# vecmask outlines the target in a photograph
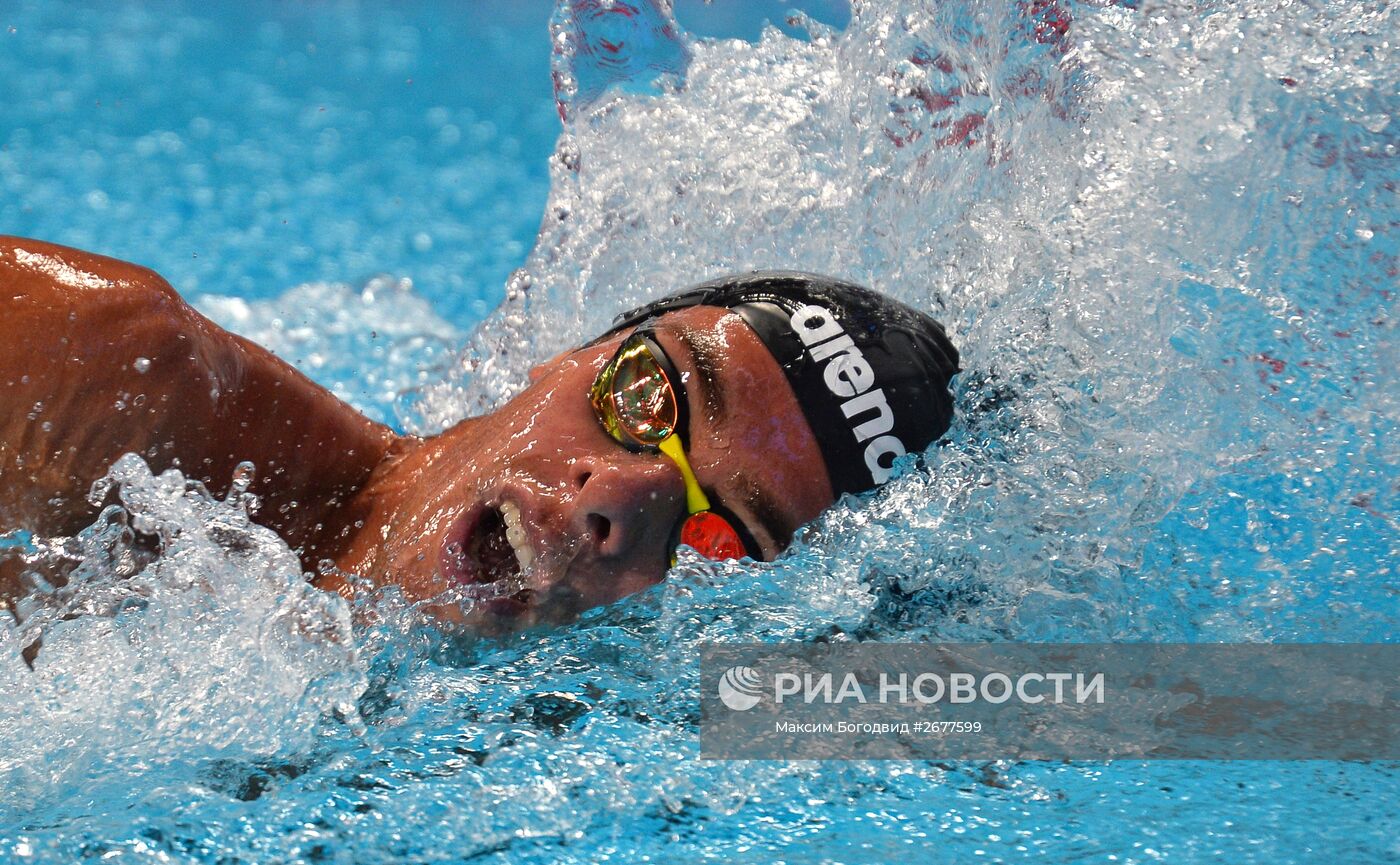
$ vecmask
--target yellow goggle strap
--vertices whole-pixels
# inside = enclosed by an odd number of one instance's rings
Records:
[[[694,514],[710,510],[710,504],[693,473],[684,452],[679,436],[671,434],[657,445],[658,449],[674,462],[682,474],[685,483],[688,513]]]

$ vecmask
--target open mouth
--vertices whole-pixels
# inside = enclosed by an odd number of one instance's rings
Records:
[[[467,519],[464,529],[444,549],[444,571],[460,585],[473,588],[472,594],[480,596],[492,611],[509,614],[523,611],[529,602],[532,591],[523,587],[523,576],[535,561],[536,553],[523,527],[519,507],[509,500],[496,505],[486,505]]]

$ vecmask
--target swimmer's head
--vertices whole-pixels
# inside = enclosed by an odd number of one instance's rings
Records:
[[[933,319],[881,295],[837,280],[797,273],[760,273],[708,283],[623,315],[603,337],[536,366],[527,389],[496,412],[461,423],[437,437],[404,447],[382,468],[361,531],[341,561],[356,573],[384,574],[415,601],[456,593],[470,601],[466,621],[487,630],[567,619],[584,609],[613,601],[661,581],[679,544],[772,561],[797,532],[845,493],[864,492],[887,478],[898,454],[920,452],[947,429],[951,415],[949,379],[957,370],[957,353]],[[449,603],[434,610],[449,619],[457,617]]]
[[[671,311],[700,305],[731,309],[745,321],[779,364],[819,444],[834,493],[859,494],[890,478],[895,460],[906,453],[919,452],[946,432],[953,417],[949,381],[958,370],[959,356],[940,323],[905,304],[865,288],[828,277],[798,272],[761,272],[708,282],[618,316],[610,333],[630,328]]]

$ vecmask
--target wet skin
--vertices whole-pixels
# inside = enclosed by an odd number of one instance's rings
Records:
[[[0,531],[21,527],[40,534],[71,534],[95,518],[87,489],[122,452],[140,452],[157,471],[174,465],[221,493],[240,459],[259,467],[254,489],[265,501],[255,518],[284,536],[322,587],[350,595],[353,575],[395,584],[441,617],[487,631],[558,621],[653,585],[664,577],[673,529],[686,512],[683,478],[666,456],[629,451],[606,434],[588,402],[589,386],[626,334],[559,355],[532,370],[530,387],[499,410],[425,439],[401,436],[367,419],[258,346],[219,329],[193,311],[155,274],[137,266],[35,241],[0,238]],[[794,530],[831,504],[833,496],[818,446],[779,367],[746,324],[723,309],[699,307],[665,314],[654,322],[656,339],[680,372],[689,406],[688,457],[705,492],[740,518],[760,545],[754,556],[771,560],[788,544]],[[504,548],[503,507],[516,510],[533,561],[516,575],[513,555],[504,575],[482,547]],[[0,593],[16,574],[18,566],[0,562]],[[457,598],[489,598],[462,608]]]

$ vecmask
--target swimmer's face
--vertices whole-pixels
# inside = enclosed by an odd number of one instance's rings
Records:
[[[687,514],[684,481],[676,465],[661,453],[629,451],[602,428],[589,401],[590,386],[627,334],[618,334],[606,341],[558,356],[531,371],[532,386],[497,412],[462,424],[404,454],[372,489],[372,513],[341,565],[356,572],[385,575],[415,601],[443,597],[432,608],[438,615],[490,630],[568,619],[582,610],[616,600],[661,581],[667,569],[675,527]],[[735,515],[759,546],[753,557],[771,561],[788,543],[794,531],[830,505],[834,498],[819,447],[779,366],[753,332],[736,314],[703,306],[668,313],[653,322],[653,336],[679,372],[689,409],[687,454],[700,484],[712,501]],[[467,598],[467,604],[450,601],[454,594]]]

